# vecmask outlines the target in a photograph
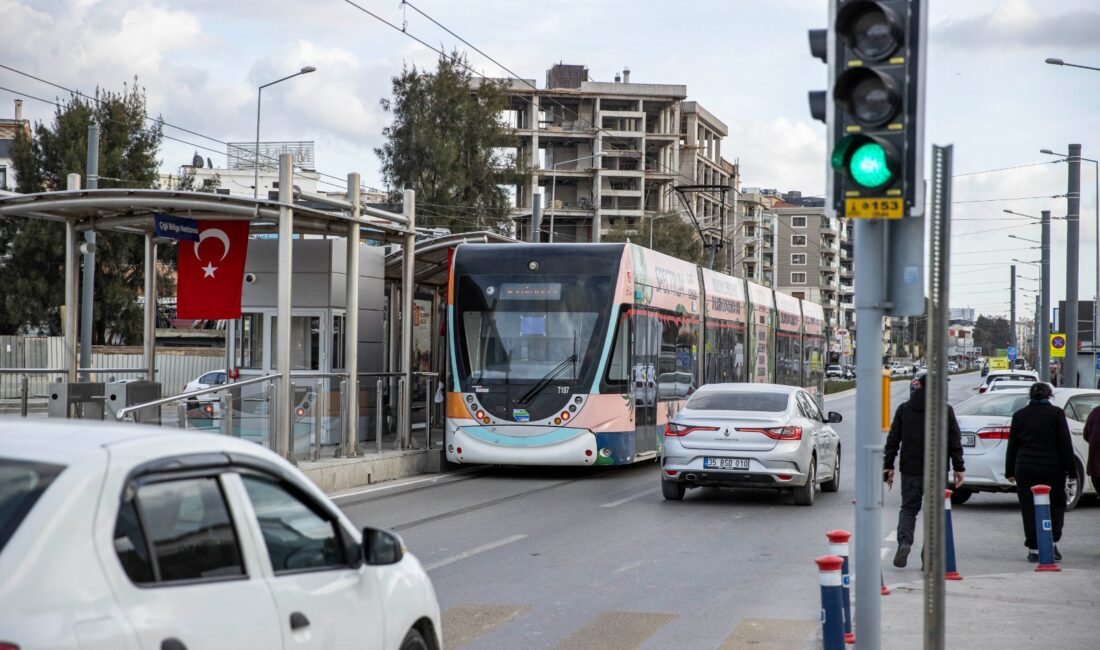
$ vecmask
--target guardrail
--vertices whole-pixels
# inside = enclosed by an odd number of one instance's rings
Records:
[[[26,418],[29,413],[29,375],[52,374],[67,375],[68,370],[64,368],[0,368],[0,375],[20,375],[20,416]],[[87,375],[103,373],[126,374],[136,374],[147,375],[148,370],[143,368],[83,368],[77,370],[78,375]],[[44,395],[35,397],[47,397]]]

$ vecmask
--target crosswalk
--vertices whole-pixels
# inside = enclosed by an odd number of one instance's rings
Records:
[[[554,650],[632,650],[639,648],[679,615],[672,613],[616,611],[598,613],[559,641],[547,639],[536,645]],[[538,614],[529,606],[459,604],[445,610],[442,615],[445,650],[458,650],[474,644],[483,637],[508,625],[536,626],[537,622],[530,619]],[[717,650],[802,650],[819,647],[820,622],[811,620],[756,618],[741,618]],[[688,638],[676,647],[700,647]],[[480,647],[506,646],[485,641]],[[518,647],[513,643],[508,647]]]

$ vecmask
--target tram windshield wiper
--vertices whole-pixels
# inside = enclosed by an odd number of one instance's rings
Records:
[[[545,388],[551,381],[565,370],[569,366],[576,363],[578,358],[576,354],[572,354],[551,370],[515,402],[518,404],[524,404],[529,403],[531,399]]]

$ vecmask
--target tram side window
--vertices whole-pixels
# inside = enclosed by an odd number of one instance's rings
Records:
[[[780,334],[776,339],[776,379],[777,383],[796,386],[801,384],[801,353],[799,340],[795,337]]]
[[[658,401],[675,401],[685,399],[693,392],[695,363],[694,358],[697,337],[693,324],[679,322],[670,317],[662,318],[664,327],[662,332],[660,353],[658,360]]]
[[[735,329],[730,331],[732,332],[732,343],[733,371],[732,376],[726,381],[737,382],[742,382],[746,380],[746,329]]]
[[[605,380],[607,387],[613,390],[626,390],[631,377],[630,370],[630,318],[624,313],[619,318]]]
[[[239,324],[237,346],[238,354],[237,367],[247,369],[262,369],[264,344],[263,314],[257,313],[243,313]]]

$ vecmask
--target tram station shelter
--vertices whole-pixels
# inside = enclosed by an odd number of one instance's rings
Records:
[[[69,175],[68,190],[0,197],[0,218],[45,220],[65,224],[64,301],[64,381],[57,386],[82,385],[97,370],[79,368],[78,334],[81,239],[85,231],[126,233],[145,238],[143,374],[150,383],[155,377],[156,271],[157,247],[173,243],[156,235],[156,215],[165,214],[197,220],[247,220],[250,236],[240,321],[233,321],[226,342],[228,368],[242,368],[239,384],[262,382],[271,387],[265,408],[270,409],[268,442],[276,453],[293,459],[295,451],[295,378],[331,382],[346,382],[359,387],[365,377],[385,375],[400,380],[406,389],[395,395],[399,437],[410,440],[414,372],[423,367],[422,356],[443,373],[442,343],[438,336],[447,272],[448,249],[464,241],[505,242],[513,240],[490,233],[450,235],[418,243],[415,222],[415,194],[406,189],[400,215],[361,203],[359,174],[348,174],[347,200],[300,192],[294,187],[291,156],[281,155],[278,200],[170,190],[112,189],[81,190],[79,175]],[[345,390],[339,402],[326,407],[339,413],[337,430],[324,431],[325,442],[336,444],[340,456],[358,456],[364,410],[359,407],[360,390]],[[118,411],[119,417],[178,401],[180,396],[167,396]],[[428,350],[414,351],[415,326],[428,328]],[[396,315],[382,328],[382,313]],[[313,432],[322,441],[319,425]]]

